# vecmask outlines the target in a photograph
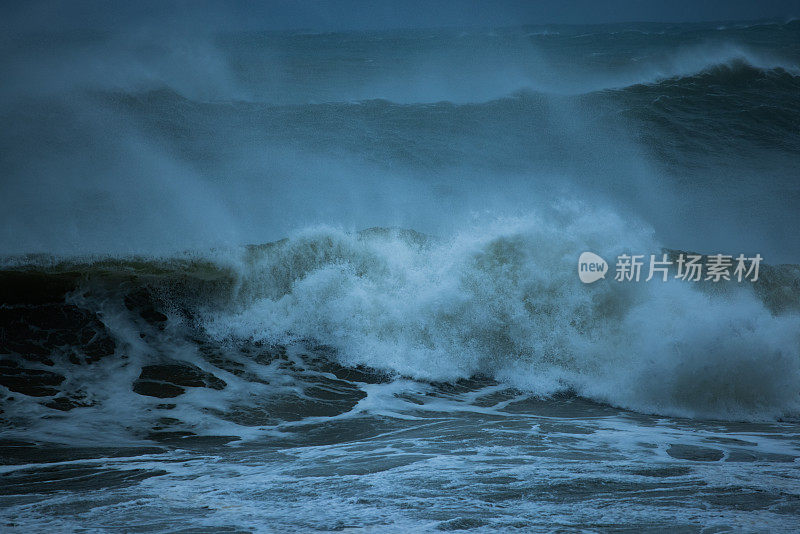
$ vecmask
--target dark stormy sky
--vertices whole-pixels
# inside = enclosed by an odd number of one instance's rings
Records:
[[[111,29],[140,24],[191,26],[196,25],[218,29],[286,30],[291,29],[309,29],[325,31],[454,26],[503,26],[558,23],[570,24],[639,21],[683,22],[745,20],[800,17],[800,0],[496,0],[263,0],[236,0],[225,2],[214,2],[207,0],[178,1],[150,0],[108,2],[95,0],[55,1],[30,1],[6,0],[0,8],[0,27],[7,31],[86,28]]]

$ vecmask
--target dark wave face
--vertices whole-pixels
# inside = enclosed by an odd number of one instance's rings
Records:
[[[69,32],[2,36],[0,49],[0,371],[0,507],[8,527],[96,528],[174,531],[176,521],[210,531],[459,530],[792,530],[800,511],[797,479],[800,376],[800,22],[749,24],[642,24],[332,33]],[[622,254],[761,254],[764,259],[757,282],[653,282],[581,284],[575,262],[585,250],[611,261]]]

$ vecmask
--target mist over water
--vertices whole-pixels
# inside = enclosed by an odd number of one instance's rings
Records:
[[[161,33],[152,27],[109,32],[74,31],[9,37],[1,60],[12,82],[4,86],[3,174],[0,249],[12,266],[34,253],[40,258],[129,257],[165,262],[188,254],[234,270],[248,302],[201,310],[203,330],[216,339],[278,343],[306,338],[337,349],[337,360],[427,380],[452,380],[480,373],[510,377],[539,394],[570,390],[620,406],[663,413],[726,417],[776,417],[797,409],[797,366],[796,318],[770,319],[769,300],[711,301],[695,288],[650,287],[631,293],[619,289],[604,298],[579,286],[571,265],[580,252],[590,249],[612,259],[622,252],[647,255],[667,248],[714,253],[761,255],[771,264],[797,260],[798,188],[796,162],[800,141],[796,126],[800,113],[800,26],[793,22],[728,26],[647,24],[325,33],[283,32]],[[404,228],[441,244],[416,248],[406,243],[366,241],[359,231],[368,228]],[[756,386],[735,385],[752,371],[754,353],[777,358]],[[243,245],[288,239],[252,266]],[[714,373],[700,372],[701,382],[724,384],[725,392],[691,383],[693,365],[712,366]]]
[[[797,243],[790,229],[796,224],[798,188],[792,168],[799,140],[791,118],[797,116],[798,58],[796,22],[717,29],[713,26],[548,27],[495,30],[422,30],[320,34],[239,32],[215,34],[200,31],[161,35],[154,28],[123,32],[71,32],[8,38],[1,59],[9,83],[3,85],[3,228],[0,251],[9,254],[36,252],[62,254],[151,254],[276,240],[296,229],[320,223],[356,230],[373,226],[397,226],[446,235],[480,214],[519,215],[568,197],[615,209],[652,227],[666,246],[706,251],[760,252],[774,262],[798,261]]]
[[[321,32],[217,30],[198,25],[109,25],[107,30],[10,31],[0,38],[0,474],[0,509],[11,526],[95,527],[171,531],[177,521],[210,530],[284,531],[385,530],[707,529],[792,531],[800,512],[797,468],[800,407],[800,76],[800,23],[794,19],[753,23],[643,23]],[[758,282],[644,282],[613,281],[617,256],[668,252],[763,256]],[[608,261],[612,272],[589,286],[576,273],[578,255],[589,250]]]

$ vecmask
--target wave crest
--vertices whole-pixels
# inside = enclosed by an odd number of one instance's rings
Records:
[[[424,380],[453,380],[479,374],[490,375],[543,396],[567,389],[597,400],[642,411],[697,417],[740,418],[778,417],[800,409],[800,317],[793,313],[775,317],[752,291],[736,290],[717,297],[680,283],[621,284],[610,281],[584,287],[577,279],[574,263],[581,250],[592,250],[609,259],[626,251],[658,250],[646,231],[634,232],[615,215],[596,213],[553,220],[534,218],[505,221],[480,231],[465,232],[450,240],[415,242],[400,234],[354,235],[327,228],[296,235],[252,264],[243,287],[253,297],[238,311],[206,314],[204,326],[213,338],[286,343],[306,338],[336,348],[341,364],[362,365]]]

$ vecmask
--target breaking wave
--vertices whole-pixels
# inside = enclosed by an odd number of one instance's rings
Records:
[[[643,412],[705,418],[740,419],[770,419],[795,416],[800,409],[800,319],[798,303],[800,272],[794,266],[766,267],[758,284],[696,287],[682,282],[618,283],[609,279],[586,287],[575,274],[577,256],[586,249],[611,259],[624,252],[648,253],[662,250],[646,227],[632,228],[614,213],[563,206],[547,215],[498,220],[445,238],[434,238],[409,230],[378,228],[355,233],[324,227],[310,228],[276,243],[170,260],[93,260],[87,263],[57,262],[9,266],[6,271],[27,275],[31,287],[46,287],[41,277],[74,287],[69,300],[97,313],[109,324],[125,324],[131,309],[145,317],[157,317],[171,328],[189,328],[200,339],[226,347],[298,345],[328,347],[325,358],[349,369],[372,369],[387,376],[433,382],[451,382],[480,375],[543,397],[567,391],[593,400]],[[127,308],[108,308],[115,291],[122,292]],[[118,352],[133,342],[113,330]],[[130,306],[140,300],[144,290],[146,305]]]

